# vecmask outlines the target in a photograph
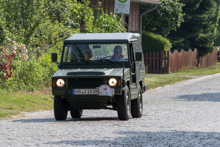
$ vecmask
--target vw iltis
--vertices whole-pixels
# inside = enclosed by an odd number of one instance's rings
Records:
[[[57,53],[52,53],[52,62],[57,62],[59,67],[59,68],[52,77],[52,92],[54,96],[54,114],[56,120],[65,120],[67,117],[67,112],[70,111],[72,118],[80,118],[82,115],[83,109],[108,109],[117,110],[118,118],[121,120],[128,120],[131,116],[134,118],[141,118],[143,111],[143,101],[142,94],[147,88],[147,84],[144,84],[145,68],[141,43],[141,38],[139,34],[135,33],[87,33],[83,34],[75,34],[64,41],[64,44],[60,64],[57,61]],[[120,60],[115,60],[113,57],[117,48],[119,48]]]

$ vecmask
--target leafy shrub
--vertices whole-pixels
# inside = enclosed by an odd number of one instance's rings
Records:
[[[56,64],[52,64],[50,59],[51,57],[52,56],[48,53],[44,53],[46,54],[42,54],[37,60],[34,55],[29,55],[29,59],[24,61],[20,60],[16,61],[13,65],[12,71],[13,73],[11,77],[7,80],[0,79],[3,82],[0,84],[0,88],[3,88],[11,91],[24,90],[28,90],[30,91],[41,88],[45,86],[47,87],[50,86],[51,81],[51,77],[57,69],[57,68]]]
[[[45,53],[43,54],[38,58],[37,59],[34,53],[29,53],[29,57],[27,54],[27,50],[25,45],[20,43],[18,43],[9,39],[6,39],[6,41],[4,45],[0,46],[0,79],[0,88],[12,91],[15,91],[23,89],[24,90],[32,90],[45,86],[49,86],[51,82],[51,78],[50,78],[57,68],[56,65],[51,63],[51,57],[50,53]],[[53,50],[57,50],[57,48],[53,48]]]
[[[14,42],[16,41],[11,41],[11,39],[7,38],[4,43],[4,45],[1,45],[0,48],[0,78],[3,78],[5,80],[9,79],[12,75],[12,67],[15,62],[19,60],[24,60],[28,59],[27,50],[25,45],[20,43]]]
[[[102,14],[96,16],[94,20],[95,24],[94,22],[93,32],[97,33],[118,32],[124,32],[126,31],[122,23],[121,23],[123,19],[122,17],[117,16],[117,15],[112,13],[108,14],[103,12],[103,11],[102,9]]]
[[[15,53],[14,52],[9,50],[9,51],[5,49],[5,47],[4,46],[0,46],[0,78],[4,78],[2,79],[6,80],[12,76],[12,69],[11,65],[13,61],[13,59],[11,58],[15,57]]]
[[[165,38],[160,35],[159,35],[149,32],[143,30],[142,37],[142,47],[144,52],[157,51],[169,51],[172,46],[172,45],[169,40]]]

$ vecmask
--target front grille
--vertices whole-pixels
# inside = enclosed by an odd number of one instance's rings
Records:
[[[98,87],[103,84],[105,83],[104,80],[104,78],[78,78],[74,79],[68,79],[68,87],[71,88],[87,88]]]

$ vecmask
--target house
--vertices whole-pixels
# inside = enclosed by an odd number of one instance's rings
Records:
[[[149,4],[157,6],[158,5],[161,3],[160,0],[129,0],[131,1],[130,6],[130,14],[125,14],[124,13],[123,18],[127,25],[128,24],[126,27],[128,32],[139,33],[141,32],[141,23],[140,23],[142,20],[142,14],[140,14],[140,4]],[[114,14],[114,10],[115,0],[90,0],[91,2],[91,4],[95,4],[99,2],[103,3],[102,4],[102,7],[105,13],[108,13],[113,12]]]

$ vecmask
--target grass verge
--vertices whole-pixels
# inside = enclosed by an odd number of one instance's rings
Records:
[[[197,68],[189,70],[185,69],[181,69],[183,70],[177,73],[163,74],[146,74],[145,81],[146,85],[147,83],[149,88],[150,89],[158,87],[161,87],[166,85],[171,84],[182,81],[189,79],[190,79],[201,76],[214,74],[219,73],[220,73],[220,64],[218,61],[217,65],[204,68]]]
[[[10,118],[15,115],[19,115],[22,116],[22,112],[34,112],[42,110],[48,110],[52,109],[53,102],[52,95],[47,92],[41,91],[42,92],[37,91],[31,92],[15,92],[9,93],[5,91],[0,91],[1,96],[0,101],[0,119],[3,119]]]
[[[191,77],[186,77],[179,75],[171,73],[169,74],[147,74],[145,78],[145,83],[148,84],[148,89],[151,89],[164,86],[170,84],[171,84],[182,81],[189,79],[191,79]]]

